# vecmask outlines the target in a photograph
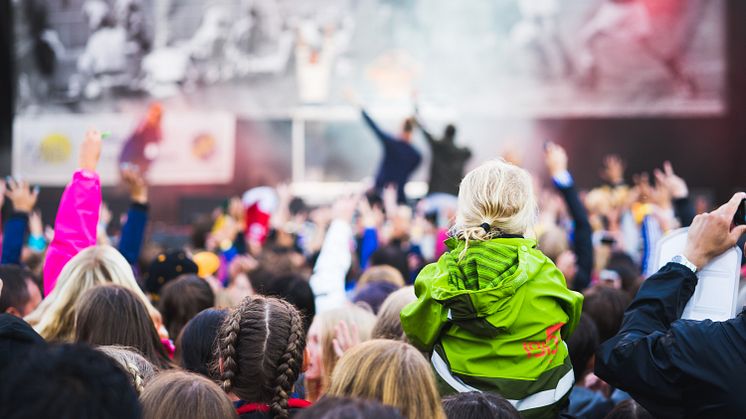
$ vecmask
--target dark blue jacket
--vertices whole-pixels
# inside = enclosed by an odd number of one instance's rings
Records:
[[[657,418],[727,418],[746,417],[746,310],[734,319],[723,322],[680,320],[681,315],[686,304],[693,294],[697,283],[697,276],[681,264],[669,263],[645,281],[634,300],[626,311],[620,332],[600,346],[596,358],[595,373],[611,385],[626,391],[638,402]]]
[[[11,264],[20,265],[21,259],[21,255],[26,233],[28,228],[29,218],[28,214],[16,212],[5,222],[2,246],[2,255],[0,264]]]
[[[404,190],[404,186],[410,177],[419,165],[422,158],[417,149],[410,144],[382,130],[370,117],[363,109],[362,114],[365,121],[372,130],[376,136],[381,142],[384,148],[384,154],[375,181],[375,188],[379,191],[389,184],[396,184],[398,192],[398,200],[400,203],[405,201]]]

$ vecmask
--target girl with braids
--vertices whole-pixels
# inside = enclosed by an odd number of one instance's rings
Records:
[[[290,398],[294,384],[298,378],[303,362],[305,346],[305,336],[302,316],[296,308],[284,300],[270,297],[255,296],[245,298],[237,307],[232,310],[220,327],[216,340],[217,352],[213,367],[213,372],[222,388],[234,400],[237,412],[242,419],[253,418],[273,418],[284,419],[290,417],[296,410],[308,407],[310,403],[304,400]]]
[[[417,299],[401,311],[401,324],[409,342],[429,355],[442,393],[485,391],[501,394],[519,410],[523,418],[554,418],[567,404],[574,377],[565,339],[573,332],[580,317],[583,296],[568,289],[562,273],[547,256],[537,249],[535,240],[530,238],[537,215],[537,207],[531,177],[527,171],[503,161],[492,161],[483,164],[466,175],[460,185],[456,223],[452,237],[445,242],[449,249],[438,261],[425,267],[414,282]]]

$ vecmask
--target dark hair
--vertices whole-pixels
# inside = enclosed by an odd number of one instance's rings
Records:
[[[403,132],[407,133],[411,133],[414,129],[415,123],[414,119],[410,117],[404,120],[402,128]]]
[[[163,322],[172,338],[177,339],[182,329],[188,321],[204,309],[210,308],[215,305],[215,296],[210,286],[205,280],[194,274],[183,275],[165,285],[161,291],[161,298],[159,302],[159,310],[163,317]]]
[[[148,360],[159,368],[170,368],[171,364],[153,323],[144,304],[134,292],[126,288],[115,285],[101,285],[90,289],[81,296],[78,303],[75,327],[75,341],[87,343],[93,345],[116,345],[135,348]]]
[[[14,308],[19,312],[21,316],[28,314],[23,312],[24,306],[28,303],[31,296],[28,290],[28,283],[30,282],[35,286],[37,286],[32,273],[28,270],[16,265],[0,265],[0,280],[3,280],[2,292],[0,292],[0,313],[5,312],[10,308]]]
[[[307,334],[316,312],[315,297],[308,281],[303,276],[296,274],[289,274],[272,280],[266,285],[264,294],[270,296],[275,296],[283,299],[295,306],[302,313],[304,332]]]
[[[452,139],[455,137],[456,131],[456,127],[452,124],[448,124],[445,128],[444,132],[444,136],[448,139]]]
[[[625,309],[630,304],[630,298],[624,291],[606,286],[602,285],[595,285],[584,292],[585,296],[582,311],[590,316],[597,326],[600,342],[603,342],[617,334],[620,329]]]
[[[590,359],[594,356],[595,352],[599,345],[599,337],[597,327],[589,315],[582,313],[577,326],[573,333],[567,341],[567,345],[575,376],[576,383],[580,381],[585,375],[587,366]]]
[[[506,399],[499,395],[493,393],[483,392],[466,392],[448,396],[443,399],[443,407],[448,419],[493,419],[520,419],[521,417],[519,413]]]
[[[410,283],[410,272],[408,262],[408,257],[407,253],[399,247],[394,245],[387,245],[376,250],[370,257],[369,266],[388,265],[393,267],[400,272],[405,283]]]
[[[36,347],[20,362],[4,371],[3,378],[0,382],[0,417],[16,419],[61,418],[141,418],[141,412],[137,396],[129,377],[114,360],[102,353],[84,345],[73,344]]]
[[[618,404],[604,419],[654,419],[654,416],[651,414],[644,408],[631,398]]]
[[[311,407],[302,410],[299,414],[294,417],[297,419],[405,419],[402,415],[395,407],[383,405],[379,401],[373,400],[359,399],[336,397],[324,397]]]
[[[220,328],[217,339],[217,358],[213,365],[213,370],[219,377],[220,383],[224,391],[233,393],[244,401],[254,403],[269,403],[272,417],[283,419],[288,418],[288,400],[293,386],[299,375],[302,364],[305,344],[302,316],[294,306],[284,300],[271,297],[254,296],[245,298],[228,316]]]
[[[633,260],[631,256],[624,252],[620,251],[616,251],[611,254],[607,264],[606,269],[614,271],[620,276],[621,282],[621,288],[626,291],[630,298],[634,298],[641,284],[640,268],[637,263]]]
[[[216,339],[220,326],[226,318],[228,314],[228,310],[208,309],[199,313],[186,324],[182,331],[181,335],[177,341],[177,355],[180,360],[180,364],[185,369],[209,377],[210,375],[209,369],[216,349]]]

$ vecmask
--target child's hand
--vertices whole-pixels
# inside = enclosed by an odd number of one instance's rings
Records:
[[[101,150],[101,133],[97,130],[91,129],[87,131],[85,139],[81,145],[79,165],[80,169],[88,170],[95,173],[100,156]]]

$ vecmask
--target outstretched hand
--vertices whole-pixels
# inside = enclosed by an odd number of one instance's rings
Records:
[[[86,136],[81,146],[80,152],[79,165],[80,169],[88,170],[95,173],[100,156],[101,150],[101,132],[94,129],[87,130]]]
[[[667,189],[671,197],[675,199],[684,198],[688,197],[688,188],[685,181],[674,173],[671,163],[667,160],[663,166],[663,172],[659,169],[655,169],[654,174],[657,184]]]
[[[333,345],[335,353],[338,357],[342,357],[347,350],[361,343],[360,333],[356,324],[352,323],[348,326],[347,322],[342,319],[335,328],[335,337],[333,340]]]
[[[138,166],[130,164],[126,164],[121,166],[121,178],[123,182],[129,190],[131,199],[134,202],[142,204],[146,204],[148,201],[148,186]]]
[[[7,188],[5,195],[13,204],[15,212],[30,213],[33,209],[37,201],[39,191],[38,187],[31,187],[26,181],[22,181],[9,177],[7,180]]]
[[[687,240],[684,252],[684,256],[699,269],[706,265],[713,259],[735,245],[740,237],[746,232],[746,225],[738,225],[731,228],[734,215],[742,199],[746,199],[746,193],[740,192],[733,195],[731,200],[712,212],[700,214],[695,217],[688,231]]]
[[[568,159],[564,148],[557,144],[550,142],[546,144],[545,151],[545,162],[551,176],[555,176],[567,170],[568,164]]]

